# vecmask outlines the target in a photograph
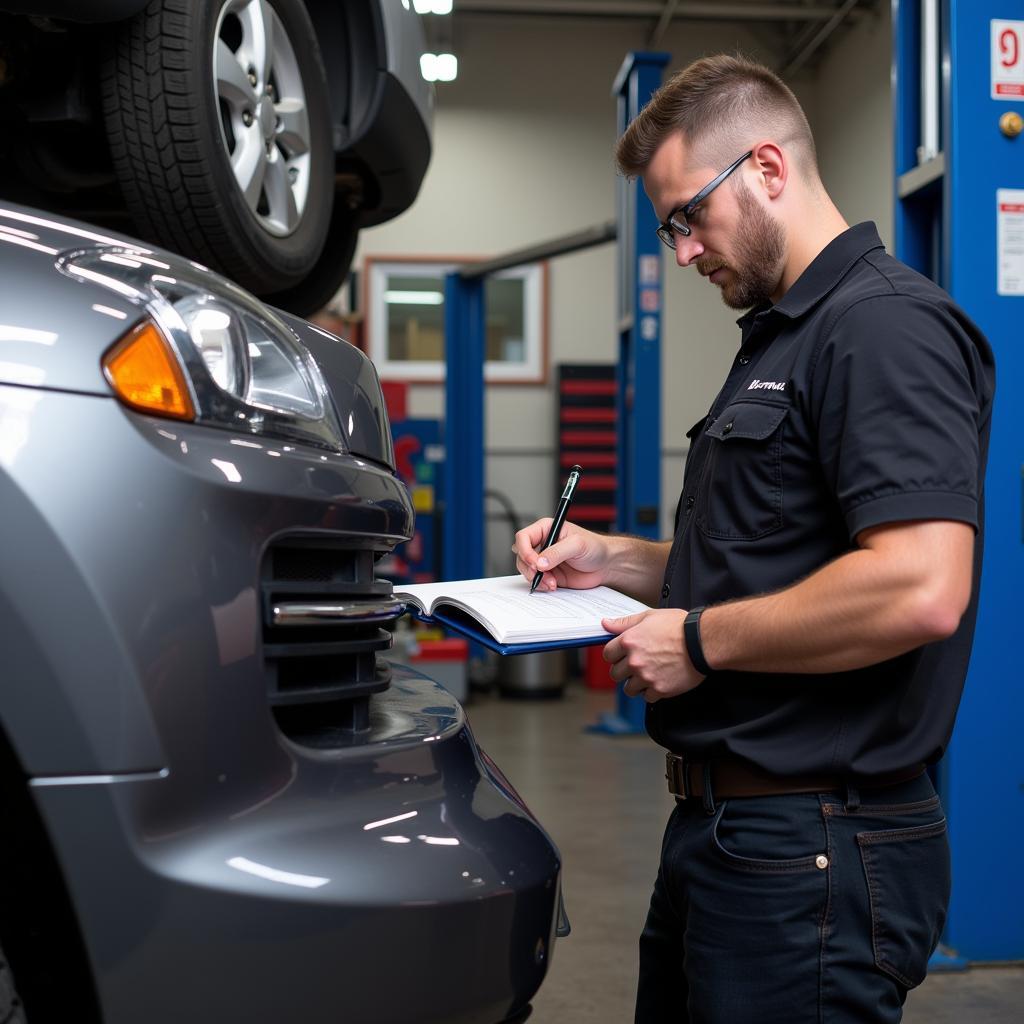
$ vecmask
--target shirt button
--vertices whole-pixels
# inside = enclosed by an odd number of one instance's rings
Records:
[[[664,584],[662,588],[661,595],[663,599],[668,599],[671,589],[669,584]]]
[[[733,428],[735,422],[731,421],[724,425],[722,429],[723,434],[728,434]]]

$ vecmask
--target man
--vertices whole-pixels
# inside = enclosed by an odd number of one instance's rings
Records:
[[[672,543],[600,536],[567,523],[558,542],[539,555],[550,521],[538,521],[517,535],[517,568],[528,578],[541,569],[546,590],[607,584],[659,608],[604,624],[616,637],[604,648],[612,677],[648,702],[647,731],[667,749],[669,788],[677,795],[641,944],[637,1022],[898,1022],[907,990],[920,983],[942,927],[948,898],[949,856],[942,810],[924,768],[940,757],[949,739],[966,669],[976,612],[982,530],[981,499],[994,375],[991,351],[976,327],[940,289],[886,254],[871,223],[848,227],[820,182],[810,128],[796,98],[770,70],[733,56],[700,59],[666,83],[620,139],[616,155],[623,173],[640,176],[680,267],[694,266],[742,316],[740,349],[709,414],[693,428]]]

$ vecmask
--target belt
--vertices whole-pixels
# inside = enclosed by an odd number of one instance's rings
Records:
[[[666,775],[669,791],[679,800],[705,797],[705,780],[709,778],[712,798],[716,800],[734,798],[843,790],[848,782],[839,775],[813,774],[778,776],[760,770],[735,759],[720,759],[709,763],[691,762],[679,754],[666,753]],[[924,765],[919,764],[903,770],[854,780],[861,789],[884,788],[914,779],[924,772]]]

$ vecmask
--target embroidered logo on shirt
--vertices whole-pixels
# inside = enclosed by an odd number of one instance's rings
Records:
[[[747,390],[761,390],[786,391],[786,382],[762,381],[759,379],[754,379],[748,386]]]

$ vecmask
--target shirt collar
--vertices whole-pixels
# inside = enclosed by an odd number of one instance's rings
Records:
[[[863,222],[849,228],[830,242],[809,265],[777,304],[766,303],[752,308],[736,321],[741,331],[741,347],[755,346],[778,332],[783,318],[795,319],[805,314],[837,285],[855,262],[871,251],[884,248],[873,222]]]
[[[809,265],[772,310],[791,318],[800,317],[830,292],[848,272],[852,265],[873,249],[885,249],[873,222],[863,222],[849,228],[830,242]]]

